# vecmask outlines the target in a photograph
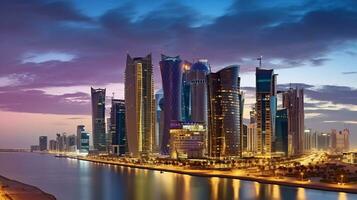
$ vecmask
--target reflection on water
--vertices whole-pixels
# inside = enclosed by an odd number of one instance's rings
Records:
[[[357,199],[357,195],[345,193],[330,192],[274,185],[261,184],[257,182],[252,182],[234,179],[229,179],[198,177],[171,173],[130,168],[119,166],[115,166],[61,158],[55,158],[49,155],[45,155],[25,153],[0,153],[0,174],[21,181],[37,186],[49,193],[53,194],[60,200],[75,200],[79,199],[92,200],[112,200],[130,199],[137,200],[169,200],[212,199],[216,200],[229,199],[261,199],[265,200],[276,199],[299,199],[348,200]]]

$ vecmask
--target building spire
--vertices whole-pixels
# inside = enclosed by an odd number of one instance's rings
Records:
[[[263,67],[262,66],[262,60],[263,56],[261,56],[256,59],[259,60],[259,68]]]

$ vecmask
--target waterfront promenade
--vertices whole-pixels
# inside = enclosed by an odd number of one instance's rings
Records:
[[[295,187],[301,187],[311,189],[323,190],[339,192],[344,192],[353,193],[357,194],[357,184],[347,184],[341,185],[328,183],[324,183],[317,181],[311,180],[307,181],[307,180],[302,181],[295,178],[287,177],[280,177],[260,176],[248,174],[243,170],[212,170],[214,169],[204,170],[192,169],[184,167],[173,166],[169,165],[160,165],[138,164],[126,163],[115,161],[84,157],[68,156],[68,158],[81,160],[98,163],[115,165],[143,169],[160,171],[161,173],[168,172],[183,174],[194,176],[209,177],[214,177],[236,179],[251,181],[253,181],[265,184],[272,184],[288,186]]]
[[[53,200],[57,199],[53,196],[44,192],[38,188],[33,186],[29,185],[13,180],[11,180],[2,176],[0,176],[0,200]]]

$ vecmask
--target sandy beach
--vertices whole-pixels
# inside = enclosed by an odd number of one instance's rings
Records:
[[[1,176],[0,177],[0,200],[55,200],[56,198],[52,195],[48,194],[36,187],[29,185],[13,180],[11,180],[5,177]]]

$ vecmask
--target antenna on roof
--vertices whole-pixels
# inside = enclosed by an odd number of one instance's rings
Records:
[[[261,56],[256,59],[259,60],[259,66],[261,69],[262,64],[262,60],[263,56]]]
[[[113,91],[112,93],[112,99],[114,99],[114,97],[115,93]]]

